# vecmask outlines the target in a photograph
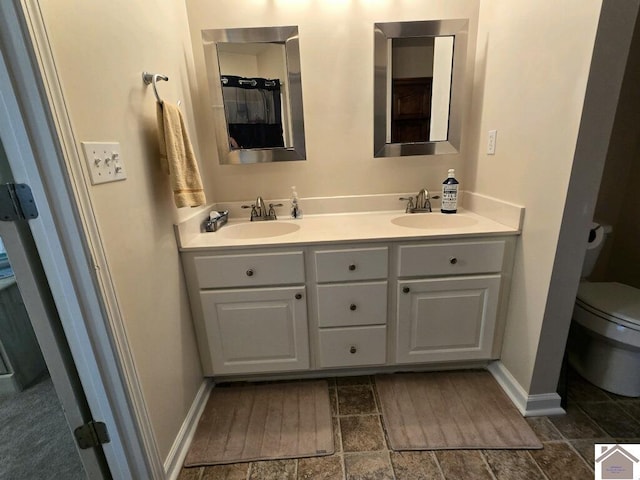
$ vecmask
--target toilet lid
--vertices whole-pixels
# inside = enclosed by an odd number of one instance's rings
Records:
[[[584,303],[608,315],[631,323],[640,326],[640,290],[631,286],[615,282],[582,282],[579,287],[577,298]]]

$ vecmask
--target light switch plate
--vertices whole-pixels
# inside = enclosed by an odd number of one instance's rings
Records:
[[[490,130],[488,134],[487,153],[487,154],[492,155],[496,154],[495,153],[496,147],[496,142],[497,130]]]
[[[125,180],[126,176],[123,161],[120,155],[120,145],[116,142],[82,142],[84,152],[93,185],[116,181]]]

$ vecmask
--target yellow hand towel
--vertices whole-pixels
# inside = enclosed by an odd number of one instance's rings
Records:
[[[198,166],[179,107],[163,101],[157,103],[157,115],[160,155],[163,168],[170,176],[170,181],[174,196],[174,200],[177,207],[193,207],[205,204],[206,201]]]

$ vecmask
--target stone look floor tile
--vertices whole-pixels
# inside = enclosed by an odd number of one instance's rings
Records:
[[[594,445],[597,443],[617,443],[617,441],[611,438],[607,439],[586,439],[574,440],[568,441],[573,447],[582,457],[590,468],[593,469],[595,464],[595,449]]]
[[[469,479],[478,480],[493,480],[492,476],[479,450],[440,450],[435,452],[436,457],[446,480],[465,480]]]
[[[335,387],[333,388],[329,388],[329,398],[331,411],[331,415],[333,416],[337,416],[338,414],[337,392]]]
[[[487,450],[482,452],[492,472],[497,480],[534,480],[538,479],[545,480],[545,476],[532,458],[526,450]]]
[[[544,444],[543,450],[534,450],[530,451],[531,455],[549,479],[556,480],[583,480],[593,478],[593,473],[580,455],[573,451],[567,442],[550,442]]]
[[[353,480],[474,479],[517,480],[521,478],[532,479],[541,478],[538,471],[532,469],[532,462],[553,480],[593,478],[594,443],[640,443],[640,430],[625,428],[621,420],[631,418],[630,424],[640,423],[640,399],[619,396],[599,390],[574,373],[569,382],[568,415],[549,417],[530,417],[525,419],[545,446],[544,450],[530,450],[480,451],[476,450],[401,452],[388,451],[380,414],[360,413],[345,416],[339,409],[340,391],[344,390],[342,407],[348,412],[381,412],[373,376],[328,378],[336,455],[293,460],[282,460],[182,469],[178,480],[272,480],[317,479],[324,480]],[[596,401],[602,408],[612,406],[613,414],[598,411]],[[613,438],[600,427],[609,428],[620,434]]]
[[[371,381],[370,376],[366,375],[364,376],[356,376],[340,377],[336,377],[335,382],[336,380],[336,386],[341,387],[339,386],[360,385],[371,385]]]
[[[246,480],[249,466],[249,463],[239,463],[237,464],[221,465],[206,467],[204,467],[203,477],[199,480]]]
[[[612,402],[608,403],[596,403],[588,402],[580,404],[580,408],[607,433],[614,437],[636,437],[640,436],[640,424],[617,404]]]
[[[378,415],[363,415],[359,416],[353,416],[339,417],[343,451],[346,452],[359,452],[383,450],[385,447],[380,420]]]
[[[632,417],[637,420],[640,420],[640,398],[635,400],[623,400],[618,402],[617,405],[621,408]]]
[[[392,450],[390,457],[396,480],[442,480],[443,476],[437,463],[433,452],[429,451],[396,452]]]
[[[297,479],[300,480],[343,480],[344,477],[341,457],[332,456],[304,458],[298,460]]]
[[[586,402],[584,401],[612,401],[611,397],[605,392],[581,377],[576,373],[569,375],[567,393],[568,401]]]
[[[350,386],[343,386],[337,387],[338,407],[339,415],[368,414],[373,414],[377,413],[377,408],[374,399],[372,389],[370,385],[354,385]]]
[[[536,435],[541,442],[559,440],[563,438],[561,434],[548,417],[526,417],[525,419]]]
[[[346,479],[349,480],[394,480],[394,475],[387,452],[372,452],[370,453],[345,455],[344,459]]]
[[[202,472],[202,467],[193,467],[191,468],[182,468],[178,477],[178,480],[199,480]]]
[[[249,480],[296,480],[296,468],[297,460],[293,459],[291,460],[279,460],[254,462],[251,464]]]
[[[564,437],[568,439],[575,439],[598,438],[607,437],[607,434],[599,427],[581,410],[575,405],[569,404],[566,409],[566,415],[562,415],[550,417],[551,421]]]
[[[340,426],[339,421],[337,417],[333,417],[332,420],[333,431],[334,447],[334,452],[339,453],[343,451],[342,447],[342,443]]]

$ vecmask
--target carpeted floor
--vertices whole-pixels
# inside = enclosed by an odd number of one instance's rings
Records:
[[[86,478],[79,456],[75,448],[73,438],[65,419],[50,378],[48,376],[18,394],[0,395],[0,479],[15,480],[73,480]]]

